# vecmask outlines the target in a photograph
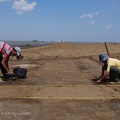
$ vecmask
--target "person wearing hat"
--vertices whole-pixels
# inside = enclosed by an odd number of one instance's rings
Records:
[[[11,74],[8,63],[10,56],[16,56],[18,59],[19,57],[21,54],[20,55],[21,49],[18,47],[13,47],[9,46],[6,42],[1,42],[0,40],[0,68],[4,78],[8,77],[7,76],[7,74]]]
[[[99,60],[102,64],[103,63],[101,76],[100,77],[96,79],[96,83],[100,83],[104,82],[104,80],[108,77],[110,77],[110,81],[113,82],[120,82],[120,60],[113,58],[110,57],[104,54],[99,54]]]

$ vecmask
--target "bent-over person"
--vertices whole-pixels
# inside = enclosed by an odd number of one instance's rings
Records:
[[[111,82],[115,82],[119,83],[120,81],[120,60],[113,58],[110,57],[104,54],[99,54],[99,60],[102,64],[103,63],[101,75],[99,78],[93,80],[96,80],[96,83],[100,83],[104,82],[104,80],[108,77],[109,77]]]
[[[7,78],[7,74],[12,74],[12,73],[9,68],[9,64],[8,63],[10,56],[16,56],[18,59],[19,57],[21,54],[20,55],[21,49],[18,47],[13,47],[9,46],[6,42],[1,42],[0,40],[0,68],[4,78]]]

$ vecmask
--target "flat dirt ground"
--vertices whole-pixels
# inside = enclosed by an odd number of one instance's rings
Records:
[[[9,63],[11,71],[13,66],[18,66],[29,69],[28,70],[26,79],[18,79],[14,81],[10,80],[0,84],[0,120],[120,120],[120,84],[112,84],[108,83],[100,84],[96,84],[91,80],[96,76],[100,77],[101,71],[101,66],[98,61],[98,54],[102,53],[107,54],[106,49],[104,44],[84,44],[62,43],[58,43],[60,44],[55,44],[47,46],[30,48],[22,49],[22,54],[25,58],[21,61],[17,61],[13,58]],[[107,44],[110,55],[112,57],[120,59],[120,44],[114,43],[110,43],[112,44]]]

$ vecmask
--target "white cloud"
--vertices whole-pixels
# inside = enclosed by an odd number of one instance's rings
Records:
[[[89,13],[86,14],[86,13],[80,16],[80,18],[89,18],[90,19],[89,24],[95,24],[95,21],[93,21],[95,15],[96,16],[97,16],[99,12],[97,11]]]
[[[35,1],[31,3],[27,3],[29,2],[27,0],[0,0],[0,2],[10,2],[11,1],[13,3],[12,8],[12,9],[16,10],[16,13],[19,14],[24,14],[22,13],[27,12],[33,10],[37,4],[37,2]]]
[[[87,17],[87,14],[84,14],[79,17],[83,18]]]
[[[89,13],[87,15],[86,13],[82,15],[81,14],[80,18],[87,18],[85,17],[92,18],[93,16],[93,15]]]
[[[94,18],[93,17],[98,15],[99,12],[98,11],[94,11],[96,12],[88,13],[86,15],[86,13],[80,16],[80,18],[88,18],[86,17],[90,18]]]
[[[107,29],[113,28],[112,27],[111,23],[110,25],[107,25],[106,28]]]
[[[95,21],[89,21],[90,24],[95,24]]]
[[[36,1],[35,1],[31,3],[29,3],[25,0],[17,0],[13,2],[13,4],[12,8],[18,12],[15,13],[20,14],[24,14],[22,13],[27,12],[33,10],[36,5],[37,5]]]

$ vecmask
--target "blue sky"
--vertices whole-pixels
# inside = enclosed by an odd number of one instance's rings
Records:
[[[120,42],[120,0],[0,0],[0,40],[4,41],[5,40],[30,40],[51,41],[69,41],[90,42]]]

